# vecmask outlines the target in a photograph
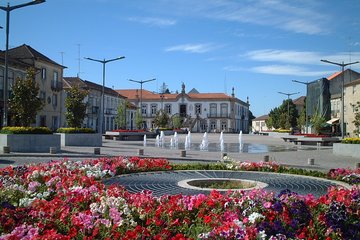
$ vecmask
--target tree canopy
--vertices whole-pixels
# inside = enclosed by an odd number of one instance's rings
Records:
[[[30,124],[35,122],[37,113],[39,111],[43,108],[44,104],[39,97],[39,87],[35,80],[35,68],[28,68],[26,77],[24,80],[17,78],[14,85],[12,89],[12,95],[9,101],[9,106],[14,122],[16,126],[30,126]]]
[[[266,120],[266,123],[269,128],[282,129],[289,129],[292,127],[296,127],[298,115],[298,112],[295,105],[291,99],[286,99],[288,100],[284,100],[282,104],[278,107],[276,107],[270,111],[268,120]]]
[[[67,96],[65,100],[65,106],[67,110],[65,115],[66,115],[67,124],[69,127],[80,128],[86,115],[86,103],[82,100],[88,95],[88,91],[86,90],[81,90],[79,86],[73,86],[72,88],[67,91]]]

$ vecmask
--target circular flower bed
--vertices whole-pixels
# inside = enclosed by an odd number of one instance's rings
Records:
[[[109,176],[140,171],[172,170],[172,167],[166,159],[143,159],[136,157],[114,157],[80,162],[58,161],[43,164],[8,167],[0,170],[0,239],[273,239],[360,239],[359,211],[360,193],[358,185],[350,189],[340,188],[330,188],[327,194],[317,199],[311,195],[303,196],[285,190],[278,195],[260,190],[230,192],[223,194],[213,190],[208,196],[202,194],[191,196],[175,195],[156,198],[149,192],[131,194],[120,186],[111,186],[107,188],[100,180]],[[236,163],[222,166],[233,169],[245,167],[252,170],[282,169],[273,163]],[[335,170],[328,174],[329,178],[343,178],[353,173],[351,180],[359,176],[359,169],[354,171],[348,170]]]

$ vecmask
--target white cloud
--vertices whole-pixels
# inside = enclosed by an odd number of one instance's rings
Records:
[[[344,61],[345,62],[350,61],[350,59],[360,59],[360,52],[353,52],[350,54],[345,52],[341,52],[333,54],[327,54],[319,52],[305,51],[288,50],[272,49],[263,49],[257,50],[247,52],[244,56],[252,60],[264,62],[276,62],[292,64],[317,65],[322,65],[321,59],[326,59],[331,61],[340,62]]]
[[[177,23],[175,20],[171,19],[160,18],[144,17],[131,17],[133,18],[128,18],[129,22],[130,21],[136,22],[153,26],[171,26],[176,24]]]
[[[172,46],[165,49],[165,51],[170,52],[174,51],[178,51],[194,53],[203,53],[211,51],[217,48],[219,48],[218,47],[210,43],[205,43],[207,44],[187,44]]]
[[[326,76],[333,73],[333,71],[312,71],[306,68],[301,67],[297,66],[287,65],[267,65],[265,66],[260,66],[251,68],[251,71],[258,73],[268,74],[275,75],[285,75],[292,76],[311,77],[317,77]]]

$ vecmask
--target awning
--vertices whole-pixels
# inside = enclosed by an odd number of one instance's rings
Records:
[[[339,118],[333,118],[328,121],[326,123],[331,125],[334,124],[338,123],[339,122]]]

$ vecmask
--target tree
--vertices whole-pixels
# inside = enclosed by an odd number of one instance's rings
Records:
[[[299,129],[303,129],[304,125],[305,127],[306,128],[305,124],[306,126],[306,108],[303,108],[301,111],[299,116],[297,120],[297,125]]]
[[[172,124],[174,129],[178,129],[181,128],[182,124],[182,120],[180,116],[178,115],[174,115],[172,118]]]
[[[315,134],[319,134],[324,125],[326,121],[324,117],[317,111],[312,117],[311,116],[310,122],[314,130]]]
[[[266,123],[269,128],[273,128],[278,129],[278,128],[289,129],[296,126],[298,114],[295,104],[293,103],[291,99],[287,99],[289,100],[284,100],[282,104],[278,107],[275,108],[271,110],[269,114],[269,118],[266,122]]]
[[[115,118],[115,122],[119,128],[124,129],[126,128],[126,107],[128,103],[128,101],[127,100],[123,100],[118,106],[117,110],[117,114]]]
[[[170,118],[169,117],[167,113],[162,109],[158,110],[154,119],[154,122],[156,126],[161,127],[167,127],[169,123]]]
[[[88,95],[88,91],[84,90],[82,90],[76,85],[67,91],[67,96],[65,100],[65,106],[67,110],[65,114],[67,122],[67,126],[75,128],[80,128],[86,115],[86,103],[83,102],[84,98]]]
[[[14,85],[12,89],[12,96],[9,101],[9,107],[12,114],[12,118],[17,126],[30,126],[31,123],[35,122],[37,113],[39,111],[43,108],[44,104],[39,97],[39,87],[35,80],[35,72],[34,68],[28,68],[27,71],[26,79],[24,80],[17,78]]]
[[[355,112],[355,118],[353,122],[356,128],[354,131],[355,134],[359,134],[360,136],[360,101],[358,101],[355,106],[354,108]]]
[[[142,128],[143,120],[142,114],[140,109],[139,108],[136,112],[135,117],[135,124],[137,129],[141,129]]]

